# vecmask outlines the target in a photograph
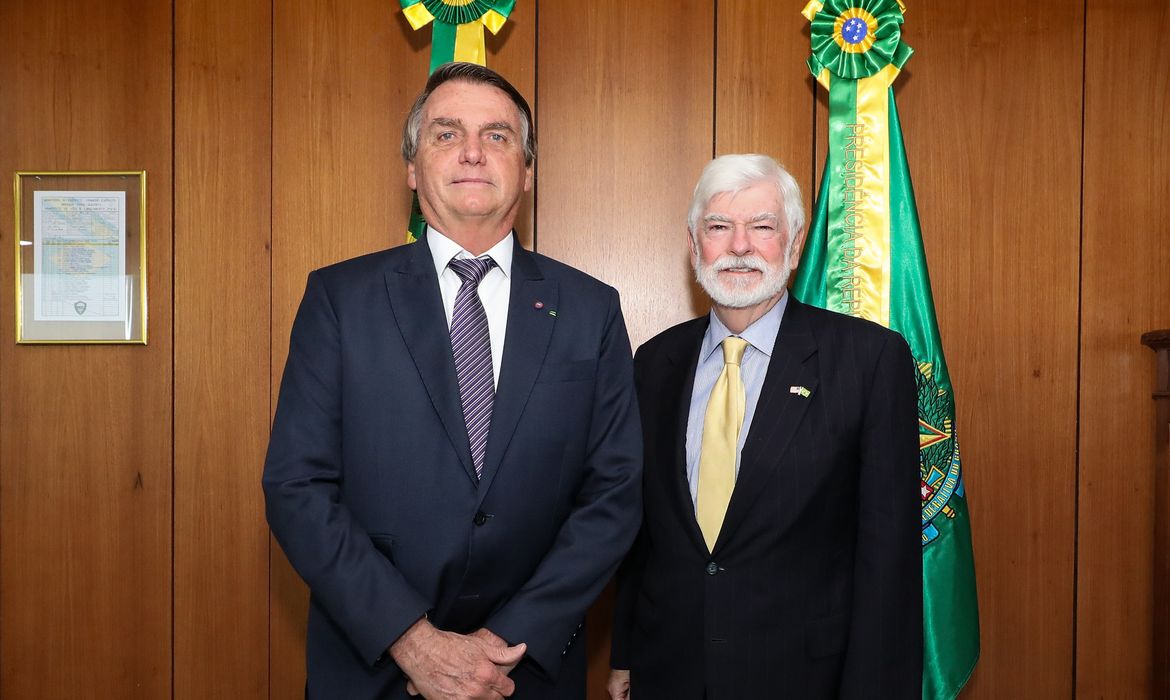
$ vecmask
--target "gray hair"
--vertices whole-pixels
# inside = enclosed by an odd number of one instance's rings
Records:
[[[462,62],[454,62],[442,65],[431,74],[422,92],[416,99],[404,124],[401,150],[404,161],[413,162],[417,154],[419,138],[422,126],[422,112],[429,97],[439,86],[449,81],[457,81],[494,87],[504,92],[516,106],[519,114],[520,134],[526,165],[531,167],[536,155],[536,142],[531,110],[526,100],[517,89],[498,73],[480,65]]]
[[[757,154],[731,154],[717,157],[706,165],[695,187],[688,215],[688,229],[694,241],[705,208],[716,195],[724,193],[736,193],[762,182],[774,183],[779,193],[783,210],[781,217],[787,228],[786,233],[790,235],[790,243],[805,225],[805,213],[799,185],[789,172],[771,157]]]

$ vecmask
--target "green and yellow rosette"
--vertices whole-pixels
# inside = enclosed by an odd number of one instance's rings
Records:
[[[430,71],[445,63],[456,61],[486,65],[486,54],[484,32],[485,27],[494,34],[498,33],[514,6],[514,0],[400,0],[403,13],[415,31],[433,22],[433,28]]]
[[[821,194],[827,194],[828,247],[846,256],[848,264],[833,268],[837,278],[829,280],[828,308],[889,326],[890,233],[890,114],[893,98],[890,87],[913,50],[901,41],[904,5],[898,0],[812,0],[802,12],[811,23],[811,55],[807,63],[813,75],[829,92],[829,155]]]
[[[901,41],[901,25],[904,20],[905,5],[899,0],[830,0],[823,2],[815,0],[808,3],[802,13],[811,23],[811,40],[812,54],[808,60],[809,69],[822,85],[829,88],[830,76],[850,80],[857,80],[873,76],[893,66],[894,77],[912,53],[912,49]]]

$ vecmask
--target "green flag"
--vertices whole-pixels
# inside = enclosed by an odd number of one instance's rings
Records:
[[[969,516],[961,472],[953,390],[940,339],[908,166],[891,85],[912,51],[899,39],[904,7],[898,0],[813,0],[803,11],[811,23],[812,55],[807,63],[819,82],[829,90],[829,141],[825,169],[812,222],[791,292],[802,302],[878,322],[903,334],[917,363],[922,503],[924,642],[923,697],[930,700],[955,698],[971,674],[979,654],[979,626]]]

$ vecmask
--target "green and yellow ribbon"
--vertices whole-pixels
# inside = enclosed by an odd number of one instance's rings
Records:
[[[403,12],[413,29],[417,30],[429,24],[433,25],[430,71],[445,63],[456,61],[486,65],[486,55],[484,29],[486,28],[494,34],[498,33],[514,6],[514,0],[400,0]]]
[[[899,0],[812,0],[802,12],[811,23],[812,54],[807,64],[819,83],[829,90],[829,159],[825,179],[828,189],[828,249],[834,252],[833,263],[827,269],[827,308],[890,325],[890,218],[889,127],[890,87],[913,50],[900,41],[904,7]]]

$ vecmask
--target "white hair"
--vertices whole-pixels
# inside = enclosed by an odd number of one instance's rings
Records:
[[[799,185],[789,172],[771,157],[757,154],[730,154],[715,158],[704,168],[694,191],[688,217],[688,229],[694,241],[704,210],[715,196],[724,193],[736,193],[762,182],[769,182],[775,185],[779,193],[783,212],[781,217],[791,242],[803,229],[805,222],[805,213]]]

